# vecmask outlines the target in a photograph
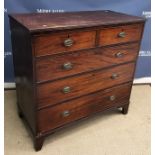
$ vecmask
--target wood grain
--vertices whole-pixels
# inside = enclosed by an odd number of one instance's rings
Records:
[[[107,10],[103,11],[90,11],[41,14],[36,13],[26,14],[13,14],[9,15],[10,21],[15,77],[17,92],[17,106],[19,110],[19,116],[23,116],[23,118],[32,132],[34,142],[34,146],[37,151],[41,149],[43,144],[44,138],[48,135],[64,127],[72,122],[88,117],[93,114],[110,109],[122,107],[122,113],[127,115],[129,104],[129,100],[135,69],[139,49],[145,20],[144,18],[132,16]],[[72,64],[71,70],[65,70],[61,66],[68,62]],[[65,39],[70,39],[70,46],[66,47],[64,43]],[[118,37],[119,32],[125,32],[126,34],[122,38]]]
[[[70,32],[56,33],[48,35],[43,35],[35,37],[34,40],[35,55],[38,56],[42,56],[47,55],[54,54],[71,51],[77,50],[90,48],[95,47],[95,42],[96,32],[94,31],[84,31],[78,32],[74,31],[76,32]],[[64,41],[69,38],[73,40],[73,45],[69,47],[67,47],[64,45]]]
[[[44,57],[37,59],[36,64],[36,72],[37,82],[42,82],[50,80],[53,80],[78,74],[102,68],[104,68],[127,62],[134,61],[136,60],[136,55],[137,57],[139,47],[138,43],[135,43],[131,44],[117,46],[100,48],[98,48],[89,50],[85,50],[77,52],[74,52],[66,54],[53,56]],[[63,65],[68,62],[72,64],[72,68],[68,70],[63,69]],[[119,57],[116,56],[120,53],[123,55]]]
[[[39,84],[37,88],[38,103],[38,107],[40,108],[58,103],[71,99],[97,91],[119,84],[127,82],[132,80],[134,68],[135,63],[130,63],[128,64],[127,64],[111,68],[111,69],[106,70],[102,70],[89,73],[78,76],[73,77],[64,79],[63,80],[59,80],[52,82],[44,84]],[[64,93],[63,90],[66,86],[70,87],[71,91],[68,93]],[[119,76],[115,78],[117,79],[112,79],[112,74],[116,74]]]
[[[86,116],[103,110],[108,107],[116,107],[124,103],[124,104],[128,101],[131,87],[131,83],[123,85],[103,91],[79,98],[78,99],[69,101],[53,107],[38,111],[38,117],[39,131],[41,132],[45,132],[65,124],[76,120]],[[68,116],[64,116],[63,113],[66,111],[70,112]],[[110,96],[115,96],[115,99],[112,101],[110,100]]]
[[[143,24],[132,24],[134,25],[129,25],[116,27],[110,28],[111,27],[107,28],[106,28],[100,31],[99,44],[99,46],[103,46],[108,45],[115,44],[128,42],[139,41],[141,37],[141,35],[143,28]],[[125,32],[125,37],[120,37],[118,36],[120,32]]]
[[[144,22],[145,20],[144,18],[140,17],[133,16],[108,10],[101,10],[99,11],[87,11],[75,12],[55,13],[44,13],[46,14],[41,13],[37,13],[17,14],[12,14],[11,13],[10,18],[14,18],[18,23],[20,23],[32,33],[43,33],[51,31],[62,30],[80,28],[85,28],[97,26],[105,26],[121,24],[127,24],[139,22]]]

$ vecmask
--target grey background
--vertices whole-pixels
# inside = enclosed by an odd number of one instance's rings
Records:
[[[10,30],[8,17],[8,13],[19,13],[40,12],[40,13],[47,12],[60,12],[65,11],[63,12],[72,11],[76,11],[97,10],[111,10],[125,13],[133,15],[143,16],[146,17],[147,21],[145,27],[143,38],[141,46],[139,58],[138,60],[135,78],[146,77],[150,77],[151,75],[151,57],[150,59],[151,51],[151,47],[150,43],[151,35],[151,20],[150,16],[151,6],[151,1],[149,0],[131,0],[127,1],[121,0],[108,0],[110,1],[104,0],[39,0],[35,1],[29,0],[5,0],[5,19],[4,24],[5,28],[4,35],[5,42],[4,47],[4,61],[5,65],[4,72],[4,76],[5,82],[14,82],[13,64],[12,59],[12,53],[10,35]]]

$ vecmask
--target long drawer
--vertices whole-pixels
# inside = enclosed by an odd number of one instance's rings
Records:
[[[135,61],[138,53],[139,44],[137,43],[132,43],[134,44],[120,45],[121,46],[106,47],[93,49],[76,52],[60,55],[46,57],[46,58],[42,57],[37,59],[36,64],[36,73],[37,77],[36,81],[39,82],[58,79],[58,78],[62,78],[68,76],[74,75],[80,73],[86,72],[87,71],[91,71],[96,69],[103,68],[131,61]]]
[[[135,63],[128,63],[130,64],[121,65],[110,69],[100,70],[84,74],[61,80],[59,80],[52,82],[41,84],[40,83],[37,87],[38,107],[41,108],[49,105],[53,105],[57,103],[71,99],[97,91],[123,83],[127,82],[132,80],[134,71]]]
[[[132,24],[134,25],[129,25],[107,28],[104,29],[100,31],[99,40],[99,45],[102,46],[110,45],[114,44],[130,42],[136,41],[140,41],[143,29],[143,24]]]
[[[78,98],[79,99],[69,101],[55,106],[53,107],[38,111],[38,119],[39,131],[44,132],[48,131],[63,125],[70,122],[74,121],[87,116],[94,113],[101,111],[107,108],[113,107],[117,107],[120,105],[127,104],[129,99],[131,87],[131,82],[127,84],[111,88],[104,91],[100,91],[96,93],[82,97]]]

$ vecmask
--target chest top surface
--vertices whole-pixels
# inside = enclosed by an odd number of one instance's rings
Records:
[[[97,26],[103,26],[120,24],[124,23],[128,23],[141,22],[145,21],[145,19],[141,17],[138,17],[125,14],[111,11],[107,10],[103,11],[87,11],[75,12],[55,13],[34,13],[14,14],[10,14],[9,17],[12,18],[22,25],[31,32],[38,32],[47,31],[61,30],[77,28],[83,28]]]

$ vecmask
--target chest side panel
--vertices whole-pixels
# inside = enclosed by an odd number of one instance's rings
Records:
[[[16,86],[17,100],[17,104],[21,110],[25,117],[30,127],[34,134],[35,134],[36,130],[35,117],[35,91],[34,78],[33,61],[33,57],[31,45],[31,36],[29,32],[19,24],[11,18],[10,17],[11,33],[13,58],[14,70]]]

